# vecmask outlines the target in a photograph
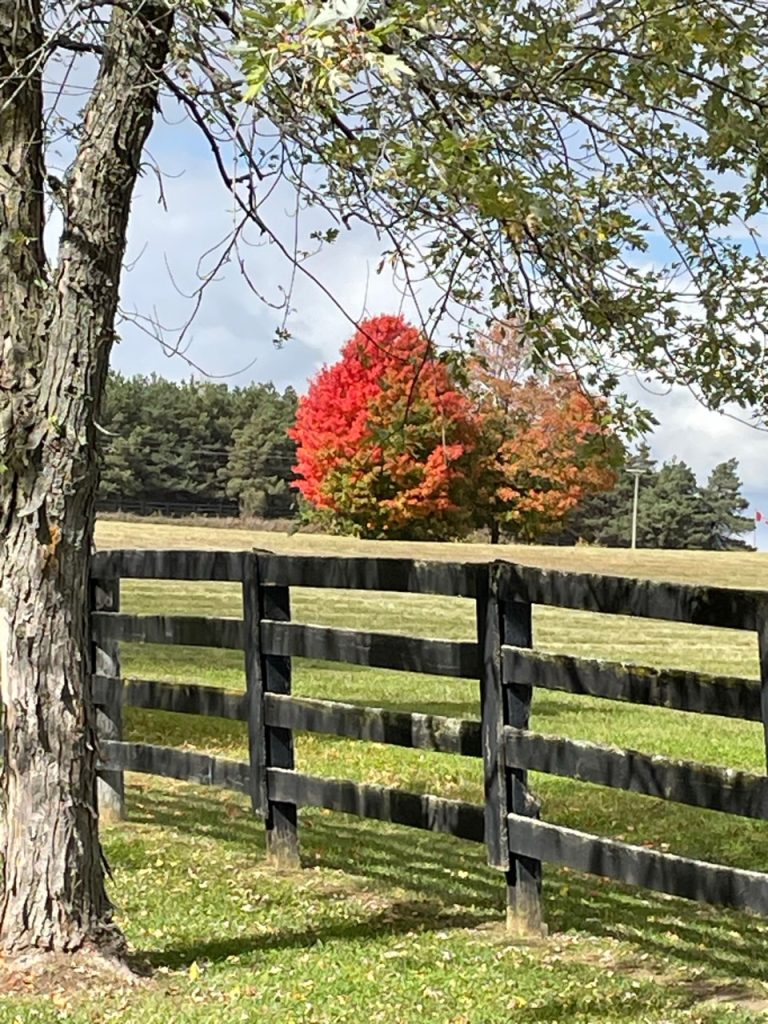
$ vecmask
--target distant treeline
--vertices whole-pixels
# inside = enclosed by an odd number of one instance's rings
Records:
[[[648,447],[644,445],[631,465],[644,467],[640,477],[637,524],[637,546],[647,548],[727,550],[748,547],[738,536],[754,530],[754,518],[742,515],[750,503],[742,496],[737,459],[730,459],[713,467],[705,485],[700,486],[692,469],[684,462],[673,459],[659,466],[651,459]],[[634,478],[626,469],[619,472],[617,483],[613,490],[592,495],[567,517],[561,530],[547,538],[548,542],[565,545],[583,542],[610,547],[626,547],[630,545]]]
[[[127,377],[113,372],[109,379],[100,432],[101,469],[100,508],[149,513],[154,511],[181,515],[196,511],[211,515],[291,516],[295,514],[296,496],[290,485],[296,449],[286,432],[295,419],[297,396],[290,387],[281,394],[272,384],[255,384],[242,388],[201,381],[172,382],[156,376]]]
[[[172,382],[156,376],[127,377],[111,373],[100,431],[102,470],[99,508],[149,513],[290,517],[298,514],[298,494],[291,486],[296,458],[295,443],[286,435],[296,418],[297,395],[290,387],[281,393],[271,384],[255,384],[242,388],[200,381]],[[658,467],[645,446],[632,463],[644,465],[640,483],[637,532],[638,547],[652,548],[724,549],[747,546],[738,536],[753,530],[753,519],[742,514],[749,506],[742,494],[736,459],[716,465],[702,487],[687,464],[674,459]],[[630,544],[634,478],[623,468],[618,469],[616,488],[591,496],[565,517],[559,529],[545,538],[548,543],[567,545],[582,542],[622,548]]]

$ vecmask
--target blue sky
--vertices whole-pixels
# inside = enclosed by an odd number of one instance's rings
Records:
[[[112,365],[127,374],[155,372],[175,379],[203,373],[236,384],[270,380],[281,389],[290,385],[303,392],[308,378],[325,362],[332,362],[351,331],[350,319],[400,310],[413,316],[413,306],[403,302],[396,283],[388,273],[377,275],[378,252],[374,238],[363,232],[344,234],[337,243],[310,263],[313,271],[335,296],[343,312],[312,283],[299,277],[294,287],[289,325],[293,337],[279,350],[271,340],[283,314],[267,305],[279,301],[290,279],[290,266],[275,248],[254,237],[242,253],[256,294],[231,263],[210,287],[187,336],[184,354],[172,354],[128,322],[122,325]],[[153,314],[168,327],[183,324],[193,308],[189,295],[200,281],[197,275],[199,257],[227,235],[232,222],[227,196],[213,172],[206,151],[189,127],[161,125],[150,140],[150,150],[166,170],[163,189],[167,211],[159,201],[158,183],[152,173],[141,177],[134,202],[127,267],[122,288],[123,307]],[[660,422],[649,443],[659,461],[675,455],[689,463],[702,481],[714,464],[734,456],[739,459],[745,493],[754,508],[768,513],[768,484],[764,471],[768,435],[727,416],[705,412],[688,392],[677,389],[669,391],[627,377],[625,390],[651,408]],[[287,238],[294,228],[292,195],[278,191],[265,211],[272,224],[278,224]],[[768,527],[762,525],[759,546],[768,549]]]

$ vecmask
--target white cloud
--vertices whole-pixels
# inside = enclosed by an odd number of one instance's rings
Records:
[[[418,320],[418,309],[402,289],[390,267],[377,274],[381,248],[370,231],[342,232],[338,240],[305,263],[311,277],[298,270],[293,275],[291,263],[277,246],[261,239],[250,228],[247,240],[208,288],[186,337],[183,352],[170,360],[157,341],[148,338],[130,322],[120,327],[121,341],[112,363],[125,372],[156,372],[176,378],[193,372],[183,355],[212,377],[249,368],[234,381],[274,379],[301,388],[323,362],[333,361],[358,320],[377,313],[399,311]],[[200,285],[200,274],[214,266],[216,248],[233,230],[232,214],[226,210],[228,196],[206,166],[194,163],[181,176],[168,176],[163,188],[167,211],[158,202],[158,189],[151,178],[143,178],[134,201],[121,303],[124,309],[155,318],[167,328],[179,328],[195,309],[191,296]],[[278,191],[260,212],[289,247],[294,228],[288,193]],[[280,303],[289,289],[292,312],[287,321],[292,337],[279,352],[273,345],[275,330],[282,322],[283,313],[267,304]],[[330,226],[315,210],[301,213],[302,237],[317,228]],[[239,258],[259,295],[253,293],[240,271]],[[425,303],[430,289],[422,289],[421,302]],[[174,336],[170,329],[166,339],[172,344]]]
[[[768,488],[768,480],[763,482],[765,460],[768,453],[768,433],[750,424],[748,414],[737,407],[729,405],[724,412],[709,411],[686,389],[675,387],[662,394],[631,383],[626,389],[628,393],[652,411],[659,421],[659,425],[649,439],[654,456],[663,461],[676,457],[689,464],[702,482],[716,464],[734,457],[738,459],[743,476],[759,489]]]

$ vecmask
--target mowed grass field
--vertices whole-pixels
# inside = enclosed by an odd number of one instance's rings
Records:
[[[301,812],[302,871],[282,876],[264,862],[263,828],[238,796],[134,775],[128,777],[128,820],[104,831],[118,917],[137,956],[155,969],[151,981],[138,987],[37,1000],[17,997],[0,1002],[0,1021],[272,1022],[284,1024],[372,1021],[477,1024],[504,1022],[736,1022],[768,1019],[768,922],[749,915],[695,905],[545,865],[544,898],[550,936],[536,945],[510,943],[501,929],[504,894],[500,876],[486,867],[482,848],[452,839],[314,810]],[[556,568],[768,589],[768,555],[359,542],[339,538],[108,521],[97,527],[98,547],[221,548],[475,560],[500,558]],[[687,855],[753,869],[768,869],[768,825],[552,777],[533,776],[544,819]],[[765,771],[764,740],[758,725],[539,691],[534,695],[532,729],[759,772]],[[756,678],[759,670],[754,634],[536,608],[533,643],[542,650]],[[481,765],[475,760],[301,734],[296,743],[299,770],[481,801]],[[474,608],[469,600],[298,589],[293,595],[293,617],[300,621],[449,638],[473,638]],[[294,666],[295,693],[384,707],[477,718],[477,683],[297,660]],[[243,689],[242,658],[237,652],[124,644],[124,675]],[[126,709],[126,738],[246,758],[246,736],[240,723]],[[239,586],[124,580],[122,610],[138,613],[240,616]]]

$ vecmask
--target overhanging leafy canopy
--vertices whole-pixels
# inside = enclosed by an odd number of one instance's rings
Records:
[[[391,254],[413,273],[418,265],[441,284],[443,298],[431,311],[436,318],[450,303],[518,318],[540,364],[568,361],[593,385],[614,388],[617,373],[629,365],[665,380],[689,385],[711,407],[733,400],[768,417],[765,350],[768,274],[754,234],[767,200],[768,2],[643,0],[551,0],[547,2],[460,0],[333,1],[319,5],[282,0],[247,10],[243,54],[251,101],[278,126],[299,182],[347,226],[357,218],[376,227]]]

